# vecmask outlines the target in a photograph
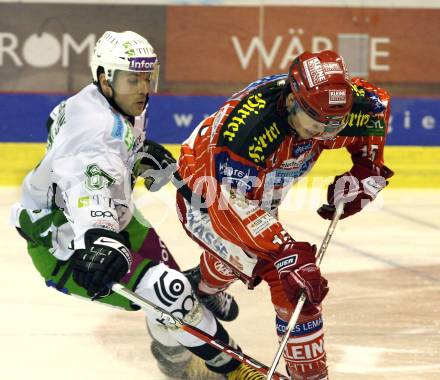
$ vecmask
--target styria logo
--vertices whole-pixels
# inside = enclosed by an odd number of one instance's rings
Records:
[[[165,305],[169,307],[177,300],[184,290],[184,284],[180,279],[175,279],[168,284],[165,283],[165,279],[168,274],[169,273],[165,271],[161,276],[159,280],[154,285],[154,290],[159,300]]]

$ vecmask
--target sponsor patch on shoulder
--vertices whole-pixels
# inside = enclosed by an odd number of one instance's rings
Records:
[[[122,121],[118,115],[115,114],[113,115],[114,119],[114,123],[111,135],[114,138],[120,140],[122,140],[124,135],[124,125]]]

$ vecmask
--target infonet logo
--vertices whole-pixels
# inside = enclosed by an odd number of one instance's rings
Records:
[[[129,66],[130,70],[139,71],[151,71],[155,68],[156,58],[154,57],[137,57],[135,58],[130,58],[129,60],[130,64]]]

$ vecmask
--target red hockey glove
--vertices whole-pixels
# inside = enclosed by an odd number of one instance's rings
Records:
[[[343,219],[358,212],[369,203],[376,198],[378,193],[389,184],[387,180],[395,173],[386,166],[378,166],[368,159],[355,157],[353,161],[354,164],[350,171],[346,172],[340,176],[336,176],[333,183],[329,185],[327,195],[328,204],[321,206],[317,211],[322,218],[332,220],[335,210],[335,203],[344,202],[344,211],[340,218]]]
[[[274,264],[279,274],[280,279],[286,294],[289,300],[292,304],[296,304],[300,295],[301,290],[305,291],[309,302],[314,305],[319,305],[322,301],[328,292],[327,280],[321,276],[320,270],[315,263],[316,246],[305,242],[295,242],[285,244],[281,246],[279,255]]]

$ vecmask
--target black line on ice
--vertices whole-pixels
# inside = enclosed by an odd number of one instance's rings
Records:
[[[391,214],[405,220],[406,221],[408,221],[424,226],[438,230],[440,230],[440,227],[432,223],[427,222],[410,216],[400,212],[387,208],[383,208],[382,210],[389,214]]]
[[[394,268],[404,271],[421,278],[431,281],[436,282],[440,282],[440,278],[428,275],[416,269],[411,268],[400,264],[393,260],[377,256],[364,250],[357,248],[351,246],[347,244],[339,242],[333,237],[330,242],[329,246],[334,245],[345,249],[351,252],[371,259],[382,263]],[[322,241],[323,237],[306,229],[295,226],[289,223],[285,223],[286,226],[295,230],[303,232],[308,234],[312,236],[318,240]],[[337,233],[337,231],[334,232]]]

